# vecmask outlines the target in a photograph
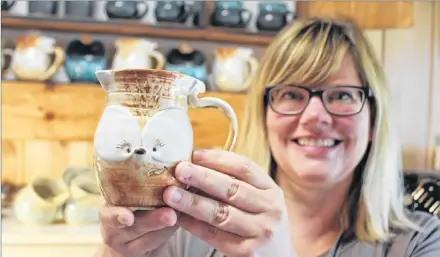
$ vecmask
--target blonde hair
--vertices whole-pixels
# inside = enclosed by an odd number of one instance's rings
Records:
[[[260,61],[259,69],[250,81],[242,123],[236,152],[248,157],[270,172],[271,166],[271,154],[266,133],[264,95],[264,89],[267,85],[285,83],[308,85],[319,84],[332,74],[338,71],[343,58],[349,53],[353,58],[361,81],[365,85],[370,87],[374,95],[375,100],[371,105],[373,133],[371,144],[358,168],[361,172],[361,183],[356,187],[360,194],[352,201],[347,201],[347,210],[356,210],[356,216],[352,224],[354,232],[360,240],[371,242],[381,241],[389,239],[393,234],[394,229],[417,228],[414,224],[407,219],[403,203],[403,199],[401,159],[401,150],[397,136],[396,123],[392,121],[389,93],[383,71],[362,31],[352,21],[339,19],[328,19],[312,17],[297,20],[280,32],[267,48]]]

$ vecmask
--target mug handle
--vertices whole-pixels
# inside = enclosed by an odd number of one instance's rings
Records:
[[[241,9],[241,13],[240,14],[242,18],[243,21],[243,25],[248,25],[253,16],[252,12],[246,9]],[[246,17],[247,15],[247,19]]]
[[[251,75],[256,72],[256,71],[258,68],[258,64],[259,64],[257,59],[255,57],[251,56],[247,58],[245,58],[245,62],[248,64],[249,68],[249,75]]]
[[[40,80],[44,81],[49,79],[50,77],[54,75],[61,65],[63,63],[65,56],[63,49],[60,47],[57,46],[53,48],[53,53],[55,57],[53,62],[51,66],[47,69],[45,73],[40,76]]]
[[[230,123],[228,137],[222,150],[232,151],[235,145],[237,137],[238,127],[238,122],[236,114],[231,106],[225,101],[219,98],[213,97],[206,97],[198,98],[197,95],[200,91],[196,91],[189,95],[189,102],[192,108],[207,108],[212,107],[217,108],[223,111],[229,119]],[[204,83],[199,81],[198,83]]]
[[[12,59],[10,59],[8,67],[5,67],[4,70],[8,70],[11,65],[14,52],[14,50],[12,49],[2,49],[2,53],[3,57],[2,56],[2,61],[5,61],[5,57],[10,56],[8,57]],[[2,69],[4,64],[5,63],[2,63]],[[3,73],[3,68],[2,71]]]
[[[244,80],[243,85],[246,85],[246,89],[248,86],[249,82],[251,79],[254,73],[257,71],[258,67],[259,64],[257,59],[255,57],[251,56],[247,57],[242,60],[249,66],[248,74],[246,76],[248,77]]]
[[[141,18],[146,15],[146,14],[149,10],[149,6],[148,3],[147,3],[143,1],[139,2],[138,3],[137,9],[138,8],[140,8],[138,7],[144,5],[145,8],[144,9],[142,13],[138,13],[136,17],[137,19]]]
[[[154,50],[150,52],[149,51],[148,56],[149,56],[156,60],[156,64],[155,69],[163,70],[165,63],[165,59],[163,55],[159,52]]]

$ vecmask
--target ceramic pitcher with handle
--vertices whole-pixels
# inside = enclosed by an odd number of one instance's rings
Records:
[[[97,77],[106,93],[107,97],[107,103],[104,109],[95,132],[94,143],[95,150],[94,165],[99,187],[108,205],[123,206],[135,209],[153,209],[167,205],[163,200],[163,193],[166,187],[173,185],[187,189],[187,187],[176,180],[174,176],[174,170],[177,163],[186,160],[190,161],[194,147],[193,143],[194,139],[192,124],[187,113],[188,108],[198,108],[215,107],[225,112],[231,123],[229,136],[223,149],[231,150],[235,144],[237,133],[237,118],[233,108],[226,102],[216,97],[205,97],[199,98],[197,94],[205,92],[205,84],[201,81],[192,77],[176,72],[150,69],[128,69],[124,70],[106,70],[96,72]]]
[[[55,39],[50,37],[40,35],[37,33],[31,33],[20,36],[16,40],[16,47],[12,57],[11,68],[16,77],[21,80],[25,80],[44,81],[50,79],[58,70],[64,61],[65,55],[63,50],[61,47],[55,46]],[[52,63],[51,58],[54,54],[54,59]]]
[[[13,202],[13,209],[16,219],[25,225],[45,225],[50,224],[56,221],[58,211],[61,207],[69,198],[69,194],[67,186],[60,180],[47,177],[37,177],[30,184],[22,188],[16,195]]]
[[[256,58],[252,56],[253,52],[250,48],[239,47],[237,48],[219,48],[215,50],[215,56],[213,66],[213,76],[215,85],[220,91],[231,92],[241,92],[247,90],[248,86],[248,81],[250,78],[256,71],[258,67],[258,62]]]
[[[165,57],[159,52],[155,50],[157,47],[157,43],[145,39],[131,38],[120,38],[115,42],[116,48],[116,53],[114,57],[112,65],[112,69],[116,70],[127,69],[163,69],[165,62]],[[153,66],[153,61],[155,63]]]

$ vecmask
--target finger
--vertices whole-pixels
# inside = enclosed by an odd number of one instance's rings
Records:
[[[269,199],[268,194],[263,193],[264,191],[244,182],[219,172],[187,162],[180,162],[176,168],[176,176],[178,180],[185,184],[195,187],[220,200],[236,207],[244,211],[255,213],[265,212],[273,199]]]
[[[110,206],[105,205],[100,209],[99,214],[99,218],[102,225],[106,227],[115,228],[120,228],[128,226],[131,226],[134,222],[134,216],[132,212],[127,208],[124,207]]]
[[[142,236],[147,233],[153,231],[157,231],[169,227],[174,226],[177,220],[177,216],[175,211],[170,208],[165,207],[150,211],[135,211],[134,216],[134,223],[130,226],[119,227],[101,226],[101,232],[104,242],[112,247],[121,247],[125,244],[133,240]]]
[[[159,230],[167,227],[174,226],[177,220],[177,216],[176,212],[172,209],[168,207],[159,208],[154,210],[142,211],[135,211],[135,220],[133,225],[129,227],[125,227],[124,229],[133,233],[132,237],[136,237],[149,232]]]
[[[276,186],[275,182],[270,177],[266,171],[265,171],[254,162],[245,157],[232,152],[213,149],[207,150],[195,150],[193,156],[193,163],[200,165],[237,178],[260,189],[268,189]]]
[[[251,250],[253,249],[249,247],[250,240],[228,232],[222,230],[205,222],[196,219],[190,216],[183,214],[177,222],[178,225],[196,237],[197,237],[211,245],[213,248],[217,249],[221,252],[226,256],[252,256]]]
[[[259,229],[253,224],[257,224],[260,222],[256,222],[256,216],[252,214],[246,213],[232,206],[195,194],[188,192],[177,187],[172,186],[165,190],[165,200],[168,205],[199,220],[204,221],[223,230],[245,237],[254,237]]]
[[[169,239],[178,228],[178,226],[172,226],[163,229],[147,233],[121,246],[116,247],[120,253],[124,256],[144,256],[146,253],[158,248],[160,246],[169,240]]]

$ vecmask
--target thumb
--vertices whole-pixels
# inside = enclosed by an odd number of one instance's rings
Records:
[[[102,225],[114,228],[121,228],[133,225],[134,221],[134,214],[129,209],[124,207],[110,206],[104,206],[100,209],[99,213],[99,217]]]

